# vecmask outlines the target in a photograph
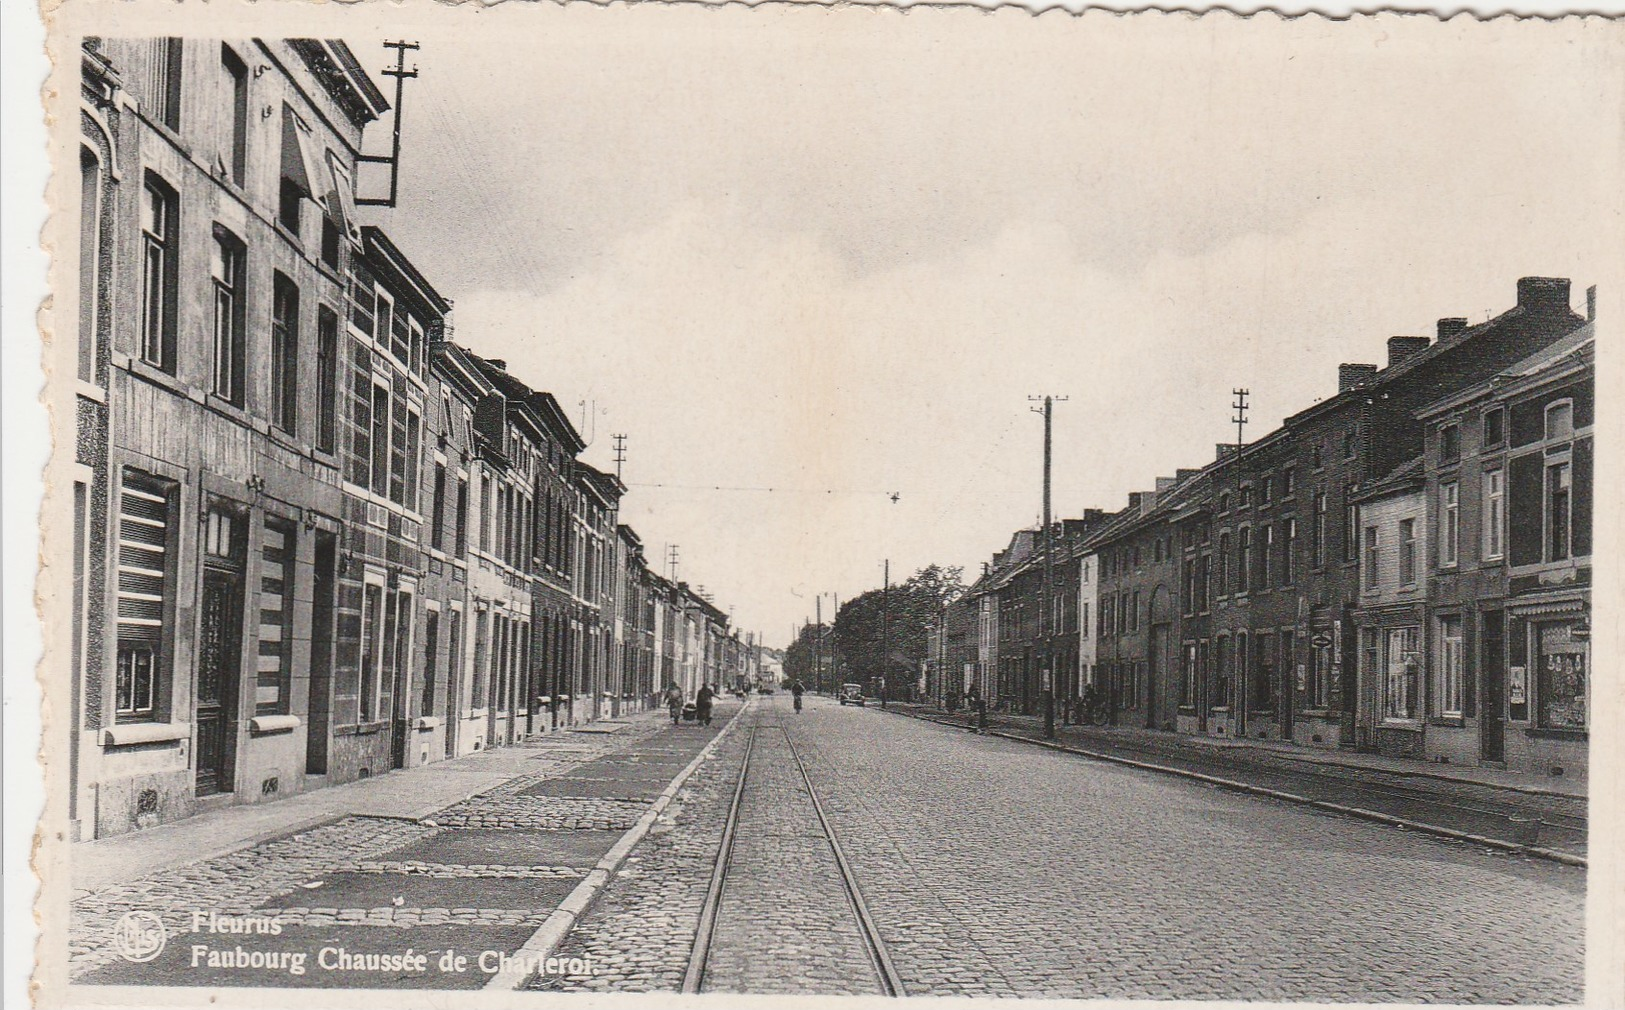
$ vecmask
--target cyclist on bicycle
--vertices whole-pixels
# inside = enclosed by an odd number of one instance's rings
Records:
[[[802,710],[804,687],[798,679],[792,682],[790,689],[793,697],[794,710],[799,714]]]

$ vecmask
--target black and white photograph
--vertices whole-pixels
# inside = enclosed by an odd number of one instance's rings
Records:
[[[1596,338],[1625,308],[1625,23],[1604,17],[1305,16],[816,5],[69,2],[50,13],[49,298],[38,318],[49,428],[6,437],[49,441],[36,594],[43,639],[35,998],[39,1006],[573,1006],[616,995],[704,1008],[717,996],[1244,1002],[1262,1004],[1614,1005],[1625,997],[1620,918],[1617,514],[1596,510],[1598,483],[1619,488],[1616,411],[1598,398]]]

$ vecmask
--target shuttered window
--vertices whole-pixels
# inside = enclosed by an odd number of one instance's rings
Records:
[[[120,721],[155,719],[163,672],[168,661],[166,623],[171,591],[169,565],[172,485],[148,474],[125,469],[119,504],[117,612],[116,715]]]
[[[257,714],[286,714],[289,710],[288,688],[291,671],[292,609],[292,583],[295,537],[292,525],[279,520],[268,519],[265,528],[260,572],[258,658],[255,702]]]

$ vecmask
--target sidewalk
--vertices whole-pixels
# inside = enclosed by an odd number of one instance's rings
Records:
[[[1218,751],[1235,750],[1265,752],[1274,757],[1322,765],[1364,769],[1398,775],[1469,784],[1536,795],[1587,799],[1589,790],[1585,782],[1472,766],[1429,763],[1343,750],[1309,748],[1287,741],[1188,735],[1125,726],[1101,727],[1066,725],[1057,720],[1057,737],[1105,741],[1117,740],[1132,741],[1144,747],[1206,748]],[[962,710],[951,714],[942,709],[923,704],[891,702],[891,707],[932,717],[955,720],[969,727],[970,720]],[[1042,717],[989,712],[989,721],[1041,731]]]
[[[352,816],[416,820],[521,776],[545,770],[536,760],[545,753],[558,759],[548,764],[573,765],[617,745],[610,742],[658,729],[668,716],[663,711],[642,713],[543,735],[511,747],[501,747],[335,786],[320,788],[273,802],[227,806],[169,824],[74,845],[71,858],[75,894],[218,856],[317,825]]]

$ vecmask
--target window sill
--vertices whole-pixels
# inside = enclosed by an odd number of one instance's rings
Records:
[[[1310,718],[1325,719],[1335,719],[1339,718],[1339,714],[1327,708],[1320,707],[1300,710],[1299,715]]]
[[[1533,739],[1541,739],[1583,741],[1588,739],[1589,731],[1581,729],[1529,727],[1524,730],[1526,736]]]
[[[249,727],[251,735],[256,736],[289,733],[303,724],[302,720],[297,716],[289,714],[269,714],[251,718]]]
[[[443,720],[437,717],[427,716],[419,717],[416,721],[415,728],[420,731],[430,731],[438,728],[443,725]]]
[[[1466,728],[1466,718],[1463,716],[1446,716],[1433,716],[1428,719],[1427,724],[1433,726],[1456,728]]]
[[[172,742],[189,738],[191,734],[191,724],[185,723],[142,722],[118,724],[104,729],[103,747],[119,747]]]
[[[1379,729],[1384,729],[1409,732],[1420,732],[1424,729],[1422,723],[1416,720],[1383,719],[1379,725]]]
[[[107,393],[104,387],[81,378],[76,380],[76,393],[82,399],[90,400],[98,403],[105,404],[107,399]]]

